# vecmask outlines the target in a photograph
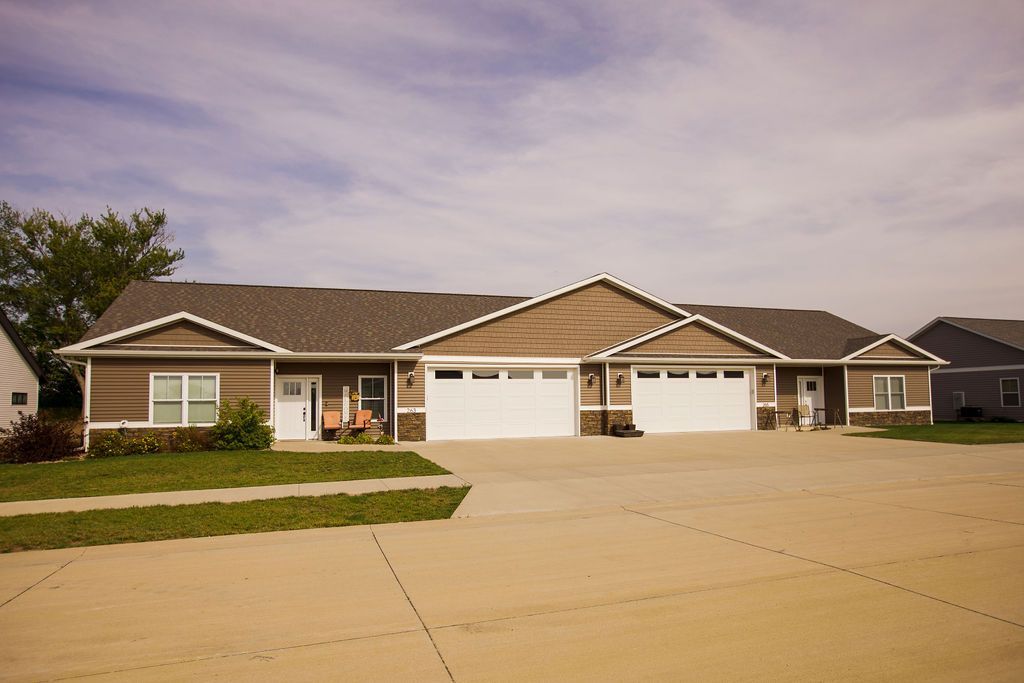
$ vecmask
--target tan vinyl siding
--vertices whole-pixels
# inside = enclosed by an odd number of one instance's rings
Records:
[[[349,387],[349,392],[358,391],[358,379],[359,375],[370,376],[387,376],[386,392],[389,418],[391,413],[393,402],[392,398],[391,363],[323,363],[319,362],[297,363],[277,362],[277,375],[287,375],[322,376],[323,380],[322,394],[324,410],[343,410],[343,401],[348,400],[351,416],[358,407],[358,402],[343,394],[344,387]]]
[[[906,403],[907,407],[924,407],[930,405],[927,368],[919,366],[848,366],[849,394],[850,408],[874,408],[873,377],[877,375],[883,375],[890,376],[897,375],[906,377],[905,387]]]
[[[598,364],[582,365],[579,370],[580,392],[580,404],[585,406],[598,405],[602,405],[602,386],[603,382],[602,375],[603,366]],[[595,376],[592,384],[588,381],[588,376],[591,372]]]
[[[606,283],[596,283],[424,346],[424,351],[431,354],[554,357],[581,357],[649,331],[677,318],[672,315]]]
[[[892,358],[921,359],[920,355],[909,350],[899,345],[892,341],[888,341],[858,356],[858,358]]]
[[[228,347],[252,347],[252,345],[216,331],[209,329],[188,321],[182,321],[114,342],[119,345],[128,344],[135,344],[151,346],[181,346],[186,347],[205,346]]]
[[[756,399],[758,403],[775,402],[775,369],[773,365],[761,365],[756,367],[756,375],[754,379],[756,388]],[[767,379],[762,383],[762,374],[768,373]]]
[[[621,364],[611,364],[609,367],[609,383],[610,405],[631,405],[631,371],[629,365]],[[617,374],[622,373],[622,381],[620,385],[617,381]]]
[[[38,407],[38,399],[39,389],[37,377],[15,344],[2,328],[0,328],[0,428],[10,427],[10,422],[17,420],[19,411],[27,415],[36,414]],[[28,401],[26,405],[12,405],[12,393],[26,393]]]
[[[270,390],[270,360],[118,358],[92,358],[89,418],[91,422],[147,421],[149,417],[150,372],[220,373],[220,399],[252,398],[269,416]]]
[[[628,349],[628,353],[634,354],[649,353],[668,353],[688,355],[721,355],[725,356],[742,355],[764,355],[763,353],[737,341],[716,330],[699,323],[692,323]]]
[[[425,365],[421,362],[403,361],[398,363],[398,407],[425,407]],[[408,372],[415,372],[412,384],[408,380]]]
[[[917,345],[945,360],[950,361],[949,368],[974,367],[1024,364],[1024,351],[942,322],[940,322],[912,340]]]
[[[777,410],[790,412],[796,408],[798,395],[797,378],[801,376],[823,376],[823,368],[819,366],[777,366],[777,381],[778,399]],[[826,397],[826,408],[828,406]]]

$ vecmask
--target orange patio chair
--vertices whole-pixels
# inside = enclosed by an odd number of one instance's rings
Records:
[[[335,432],[341,429],[341,411],[323,411],[322,415],[323,421],[323,431]]]
[[[370,427],[372,419],[372,410],[357,410],[354,417],[350,421],[349,428],[354,431],[364,431]]]

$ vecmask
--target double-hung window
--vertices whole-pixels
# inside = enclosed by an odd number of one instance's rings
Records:
[[[1021,407],[1020,387],[1019,378],[1004,378],[1000,380],[1001,407]]]
[[[901,376],[873,376],[874,406],[876,411],[904,410],[906,406],[905,399],[905,378]]]
[[[151,389],[152,403],[151,407],[152,423],[162,425],[203,424],[211,424],[215,422],[219,379],[217,375],[162,373],[151,375]]]
[[[359,410],[371,410],[371,420],[386,420],[386,392],[387,378],[383,376],[359,376]]]

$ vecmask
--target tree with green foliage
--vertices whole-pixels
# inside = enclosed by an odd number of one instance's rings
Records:
[[[16,325],[23,339],[36,353],[47,374],[48,392],[75,385],[68,380],[73,377],[80,392],[84,379],[81,369],[52,354],[57,349],[76,342],[132,280],[146,280],[172,275],[185,254],[182,250],[172,248],[173,235],[166,229],[166,212],[143,209],[124,218],[108,207],[105,213],[96,218],[83,214],[76,222],[37,208],[24,214],[4,201],[0,201],[0,305]]]

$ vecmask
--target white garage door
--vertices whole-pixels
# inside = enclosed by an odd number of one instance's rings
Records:
[[[576,430],[576,384],[574,371],[562,369],[451,369],[433,368],[427,372],[427,439],[463,439],[542,436],[573,436]]]
[[[747,430],[751,428],[751,397],[750,371],[740,370],[679,368],[675,369],[634,369],[632,380],[632,400],[634,421],[639,429],[654,433],[669,432],[734,430]]]

